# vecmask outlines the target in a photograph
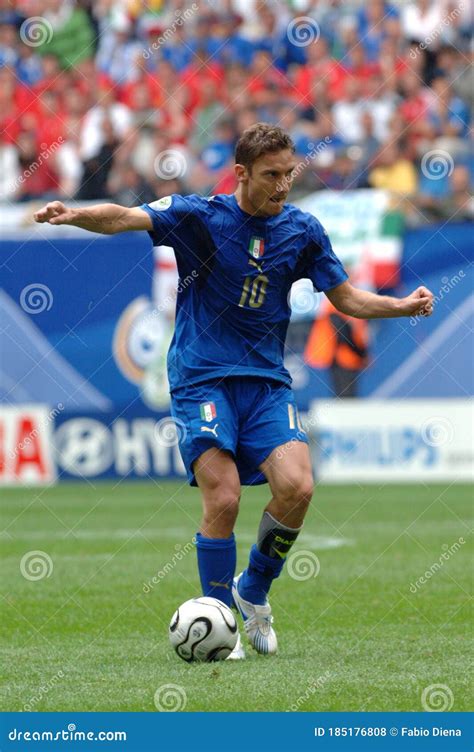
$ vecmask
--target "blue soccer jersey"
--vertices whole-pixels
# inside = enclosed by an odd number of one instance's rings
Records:
[[[142,206],[154,222],[151,234],[154,245],[162,244],[174,247],[180,280],[178,287],[175,331],[168,355],[169,380],[171,392],[186,384],[195,384],[231,376],[255,376],[277,380],[289,385],[292,379],[283,364],[284,344],[291,311],[287,300],[292,283],[303,278],[309,278],[317,291],[327,291],[348,279],[345,270],[333,251],[327,234],[316,218],[292,205],[285,205],[279,215],[266,218],[253,216],[241,210],[234,195],[223,194],[210,197],[173,195]]]

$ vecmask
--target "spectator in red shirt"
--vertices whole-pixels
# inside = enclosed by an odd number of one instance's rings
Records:
[[[402,78],[400,82],[400,87],[403,98],[403,100],[400,106],[400,111],[407,123],[414,123],[426,114],[429,104],[429,92],[425,88],[417,75],[413,72],[407,71]]]
[[[190,96],[188,105],[189,113],[192,113],[200,103],[201,99],[201,91],[203,82],[207,79],[213,80],[220,91],[224,78],[224,73],[222,67],[210,57],[207,51],[203,47],[196,52],[191,65],[187,66],[180,76],[180,81],[181,85],[187,88]]]
[[[333,102],[343,96],[343,87],[346,76],[343,66],[337,61],[330,57],[328,43],[324,37],[320,37],[307,47],[307,63],[297,68],[294,78],[294,84],[298,92],[300,101],[303,106],[309,105],[314,102],[313,91],[322,82],[326,83],[330,98]]]
[[[248,73],[248,90],[253,94],[263,89],[269,84],[277,86],[281,92],[287,94],[290,89],[290,85],[286,76],[273,64],[273,60],[271,54],[265,50],[259,50],[254,55],[252,63],[249,68]]]
[[[164,99],[160,85],[156,77],[146,72],[142,69],[137,80],[132,83],[128,83],[120,88],[120,101],[135,111],[160,107]]]
[[[17,143],[21,176],[18,182],[18,187],[16,197],[16,201],[27,201],[42,197],[53,200],[58,194],[58,181],[54,166],[54,161],[46,151],[38,148],[35,133],[26,131],[19,134]]]
[[[345,59],[344,66],[345,79],[349,78],[357,80],[360,85],[361,93],[366,93],[368,85],[370,82],[371,78],[380,74],[380,62],[368,61],[365,51],[362,45],[357,45],[351,49]]]
[[[231,112],[237,118],[240,112],[249,105],[248,72],[240,63],[234,63],[225,67],[224,71],[225,75],[224,91],[220,91],[220,99],[226,106],[227,110]]]
[[[402,101],[398,110],[404,121],[404,129],[406,132],[406,142],[412,154],[416,154],[420,149],[423,142],[431,137],[431,129],[427,117],[428,110],[431,99],[431,95],[429,89],[423,85],[417,74],[411,71],[407,71],[400,80],[400,92],[402,96]]]
[[[18,88],[15,87],[15,78],[13,73],[10,68],[0,68],[0,137],[3,142],[14,144],[18,138],[20,127],[18,117],[21,111],[18,93]]]

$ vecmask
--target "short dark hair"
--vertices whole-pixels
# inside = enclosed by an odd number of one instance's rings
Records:
[[[275,153],[287,149],[295,153],[295,146],[289,135],[282,128],[266,123],[260,122],[252,125],[243,132],[237,143],[235,153],[235,160],[237,164],[241,164],[250,169],[254,162],[262,156],[268,153]]]

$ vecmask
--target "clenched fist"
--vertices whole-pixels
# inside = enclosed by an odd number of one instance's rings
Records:
[[[76,213],[75,210],[67,208],[61,201],[54,201],[48,203],[38,211],[34,213],[34,220],[39,223],[48,223],[54,225],[69,224],[73,224],[76,217]]]
[[[433,312],[433,301],[434,297],[432,292],[427,288],[423,286],[420,286],[408,296],[404,298],[400,301],[402,315],[409,316],[415,316],[419,315],[424,316],[430,316]]]

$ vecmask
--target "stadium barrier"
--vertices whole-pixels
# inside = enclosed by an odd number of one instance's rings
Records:
[[[181,430],[167,414],[153,413],[144,409],[138,413],[108,412],[81,414],[62,412],[53,413],[47,405],[27,405],[16,407],[0,406],[0,485],[47,485],[66,480],[180,478],[186,475],[179,452],[178,441]]]
[[[474,446],[473,435],[474,413],[472,400],[462,398],[441,400],[408,399],[404,400],[370,400],[314,401],[306,418],[306,429],[312,437],[313,464],[319,480],[329,483],[378,482],[469,482],[473,480]]]
[[[315,401],[303,420],[310,442],[316,475],[320,481],[327,483],[377,482],[467,482],[471,480],[474,455],[473,426],[473,402],[468,399],[446,400],[373,400]],[[131,414],[112,412],[74,415],[42,405],[0,408],[0,485],[48,485],[67,480],[134,479],[187,479],[179,452],[179,439],[183,436],[184,426],[175,423],[168,414],[143,411]],[[285,453],[286,445],[279,450]]]

